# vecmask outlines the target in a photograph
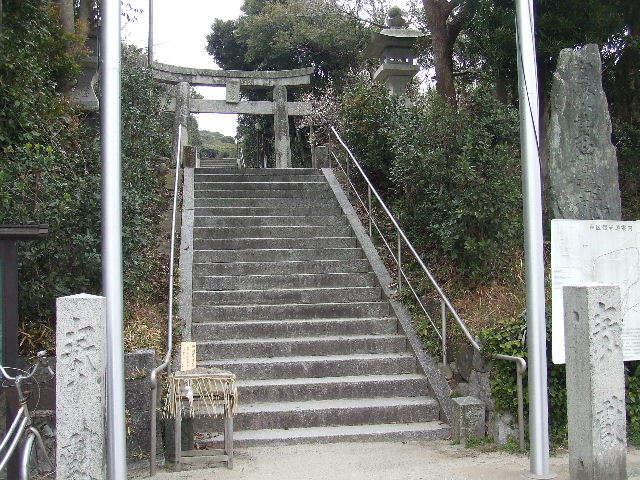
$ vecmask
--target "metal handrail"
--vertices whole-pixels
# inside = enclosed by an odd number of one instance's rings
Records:
[[[368,219],[370,236],[371,238],[374,227],[397,266],[398,292],[402,287],[403,280],[409,288],[441,341],[443,364],[447,363],[446,331],[447,327],[447,311],[451,314],[471,345],[477,352],[482,353],[481,345],[472,334],[424,262],[419,255],[395,218],[373,185],[357,160],[333,125],[331,130],[340,144],[351,159],[367,185],[367,203],[363,200],[351,180],[348,157],[343,166],[332,149],[331,154],[344,174],[348,183],[367,215]],[[441,329],[439,329],[429,313],[419,295],[402,269],[402,251],[403,241],[428,278],[441,300]],[[524,433],[524,407],[522,377],[527,368],[526,360],[521,357],[499,354],[492,354],[492,358],[514,362],[516,364],[518,407],[519,445],[521,451],[525,450]],[[372,212],[372,195],[376,199],[397,232],[397,251],[392,247],[373,217]]]
[[[170,362],[173,348],[173,300],[174,278],[174,259],[176,228],[177,205],[179,181],[179,176],[182,153],[182,125],[178,125],[177,147],[175,169],[175,175],[171,234],[169,268],[168,316],[167,327],[167,351],[163,362],[150,373],[151,394],[150,457],[150,476],[154,476],[156,472],[156,425],[158,385],[158,374],[168,367]]]

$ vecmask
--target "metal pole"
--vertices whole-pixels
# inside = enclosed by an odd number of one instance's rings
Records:
[[[548,421],[546,337],[542,213],[541,174],[539,154],[539,107],[538,86],[534,31],[533,0],[517,0],[516,5],[519,87],[520,125],[523,171],[522,175],[524,214],[526,285],[527,299],[526,317],[527,317],[529,376],[530,470],[525,476],[538,479],[547,479],[556,477],[549,471],[549,444]]]
[[[153,35],[154,31],[153,30],[153,23],[154,13],[153,15],[154,0],[149,0],[148,15],[149,26],[148,29],[148,65],[151,66],[153,62],[153,40],[154,42]]]
[[[401,247],[401,237],[399,229],[397,232],[397,243],[398,249],[397,253],[398,271],[398,292],[400,292],[402,284],[402,268]]]
[[[119,1],[102,2],[102,74],[103,96],[101,104],[101,144],[103,193],[102,204],[102,248],[103,290],[107,304],[107,370],[106,374],[107,408],[107,474],[109,479],[118,480],[127,478],[124,386],[123,309],[121,200],[121,162],[120,57],[121,52],[120,21],[121,10]]]
[[[447,326],[447,310],[446,303],[441,298],[441,316],[442,326],[441,330],[442,334],[442,353],[443,365],[447,365],[447,348],[446,344]]]

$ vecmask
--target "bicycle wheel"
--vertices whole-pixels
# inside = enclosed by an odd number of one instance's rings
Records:
[[[20,480],[42,480],[55,478],[55,472],[51,461],[45,448],[38,431],[32,428],[27,435],[22,450],[22,454],[20,468]]]

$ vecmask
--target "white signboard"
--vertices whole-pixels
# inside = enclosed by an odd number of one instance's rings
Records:
[[[197,365],[196,362],[196,342],[181,342],[181,355],[180,370],[185,371],[195,369]]]
[[[565,363],[564,338],[564,319],[562,287],[592,283],[612,284],[620,286],[621,292],[623,327],[622,333],[624,361],[640,359],[640,221],[570,220],[551,220],[552,313],[552,359],[555,364]]]

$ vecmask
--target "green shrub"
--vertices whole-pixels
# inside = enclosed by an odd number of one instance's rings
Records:
[[[345,141],[363,167],[372,182],[379,191],[386,191],[391,187],[390,172],[396,153],[393,146],[392,138],[395,134],[396,118],[402,108],[397,98],[390,96],[385,86],[379,83],[368,80],[360,79],[344,94],[340,114],[343,127],[342,131]]]
[[[515,110],[500,103],[484,88],[475,88],[460,103],[458,111],[435,93],[424,96],[414,108],[402,110],[393,137],[395,161],[392,171],[393,182],[402,194],[398,204],[402,219],[416,245],[426,252],[427,259],[433,263],[443,254],[453,261],[463,276],[474,282],[482,283],[494,277],[507,257],[507,253],[519,246],[522,236],[519,143],[517,114]]]
[[[613,121],[613,136],[617,148],[620,185],[622,203],[623,219],[630,220],[635,220],[640,218],[640,125],[628,122],[617,122]]]

